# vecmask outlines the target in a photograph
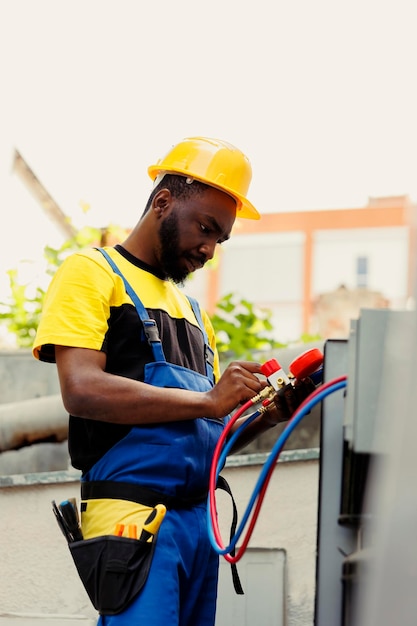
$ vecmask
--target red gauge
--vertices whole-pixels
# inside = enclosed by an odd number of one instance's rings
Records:
[[[273,374],[278,371],[282,369],[280,364],[278,363],[276,359],[271,359],[262,364],[261,366],[261,370],[263,375],[267,378],[268,378]]]
[[[306,351],[294,359],[289,366],[289,370],[295,378],[301,380],[313,374],[323,363],[323,355],[318,348],[313,348]]]

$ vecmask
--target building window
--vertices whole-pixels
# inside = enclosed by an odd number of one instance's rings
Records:
[[[358,288],[368,288],[368,257],[363,256],[359,256],[356,260],[356,279]]]

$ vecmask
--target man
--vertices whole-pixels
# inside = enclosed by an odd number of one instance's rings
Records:
[[[236,147],[221,141],[197,137],[183,140],[148,171],[155,184],[142,216],[123,244],[103,250],[94,249],[72,255],[61,266],[49,286],[34,346],[34,357],[57,364],[63,402],[70,415],[69,430],[69,450],[73,466],[82,470],[81,518],[84,540],[113,534],[117,523],[140,526],[158,501],[168,507],[157,536],[149,571],[144,587],[118,613],[102,610],[99,625],[205,626],[214,625],[219,559],[210,545],[206,525],[206,503],[211,456],[229,413],[265,388],[259,363],[235,362],[226,367],[221,379],[213,329],[206,314],[193,305],[177,286],[214,256],[216,246],[229,239],[236,217],[259,219],[259,214],[245,196],[252,176],[249,161]],[[281,420],[272,412],[252,425],[251,437]]]

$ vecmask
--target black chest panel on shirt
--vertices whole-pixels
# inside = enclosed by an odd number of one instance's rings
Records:
[[[109,322],[109,329],[104,340],[103,349],[107,355],[107,363],[106,370],[112,373],[121,375],[138,380],[143,380],[144,365],[154,360],[152,350],[148,343],[143,330],[143,326],[133,306],[126,304],[111,311],[111,316]],[[167,362],[183,366],[205,375],[204,342],[201,330],[184,319],[173,319],[163,311],[157,310],[148,310],[149,317],[155,320]]]

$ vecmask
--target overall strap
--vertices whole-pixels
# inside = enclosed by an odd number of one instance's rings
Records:
[[[205,352],[206,374],[209,379],[214,382],[214,352],[210,346],[208,340],[207,334],[205,328],[202,318],[200,308],[198,302],[193,297],[187,296],[190,303],[195,316],[203,334],[204,341],[205,345]]]
[[[138,314],[143,324],[145,334],[147,338],[148,342],[152,349],[155,361],[166,361],[161,342],[157,326],[155,320],[149,318],[148,312],[135,292],[116,264],[106,251],[102,248],[95,248],[100,251],[115,273],[121,277],[124,283],[127,294],[129,295],[136,308]]]
[[[223,490],[230,495],[232,501],[233,511],[233,516],[231,525],[230,536],[230,541],[232,541],[236,531],[237,524],[238,518],[238,514],[236,504],[230,487],[227,481],[223,476],[219,475],[217,479],[217,483],[216,488]],[[234,587],[236,594],[240,595],[244,594],[237,568],[237,564],[232,562],[231,564],[232,578]],[[230,553],[233,558],[235,555],[235,548],[233,548]]]

